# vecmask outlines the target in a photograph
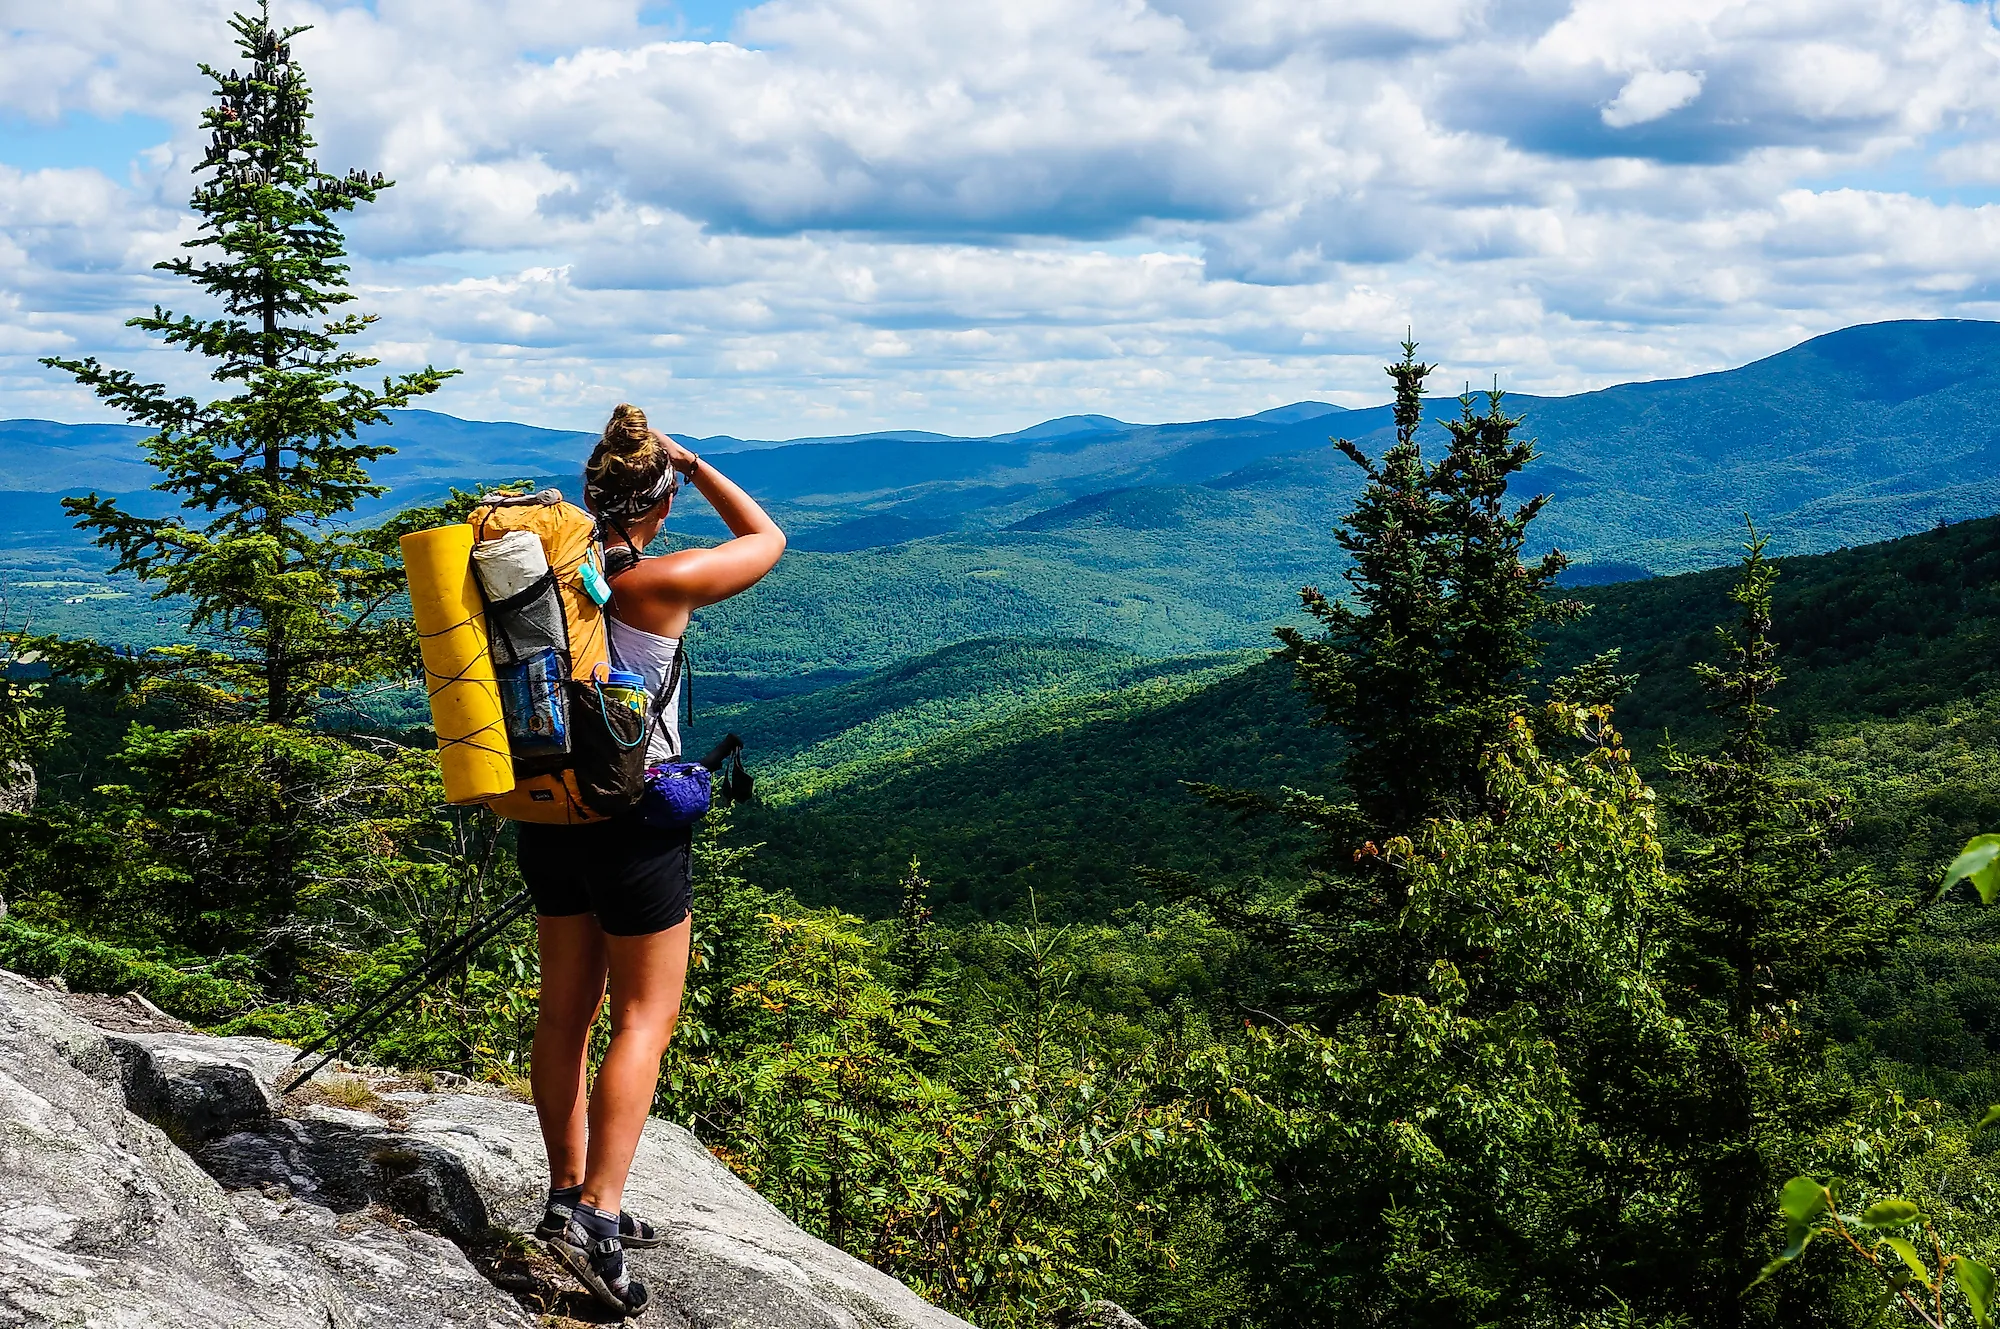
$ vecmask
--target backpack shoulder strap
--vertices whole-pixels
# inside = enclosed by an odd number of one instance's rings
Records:
[[[683,679],[685,650],[684,642],[677,644],[669,674],[664,684],[650,699],[640,738],[640,747],[645,748],[650,746],[651,739],[659,724],[669,700],[673,697]],[[685,751],[676,753],[676,760],[683,759]],[[693,718],[690,711],[690,725]]]
[[[634,550],[628,541],[621,544],[601,543],[603,570],[607,580],[612,582],[636,566],[643,560],[643,556]]]

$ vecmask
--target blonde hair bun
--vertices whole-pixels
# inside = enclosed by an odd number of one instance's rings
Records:
[[[644,410],[626,402],[615,407],[602,433],[602,443],[621,452],[640,451],[656,446]]]
[[[607,512],[627,505],[628,501],[656,490],[670,463],[666,450],[652,431],[643,409],[625,402],[615,407],[585,467],[585,499],[594,511]]]

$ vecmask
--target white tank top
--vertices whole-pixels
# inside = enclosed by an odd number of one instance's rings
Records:
[[[679,705],[685,672],[675,678],[674,662],[680,651],[681,639],[665,637],[634,627],[608,615],[610,653],[614,667],[644,676],[649,704],[657,704],[657,722],[646,752],[647,765],[680,759]],[[673,677],[674,694],[661,701],[659,694]]]

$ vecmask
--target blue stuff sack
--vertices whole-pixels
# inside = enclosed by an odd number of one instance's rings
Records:
[[[514,663],[499,666],[496,672],[506,732],[513,752],[524,757],[567,754],[570,750],[569,720],[565,660],[551,647],[528,652]]]
[[[675,829],[691,825],[706,815],[712,803],[712,781],[710,768],[700,763],[676,761],[656,764],[647,768],[644,783],[645,787],[636,813],[643,824],[664,829]]]

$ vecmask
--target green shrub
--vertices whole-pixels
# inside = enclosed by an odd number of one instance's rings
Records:
[[[244,957],[225,957],[205,970],[188,970],[136,950],[114,946],[72,933],[39,930],[10,918],[0,920],[0,966],[37,978],[61,977],[72,990],[123,994],[136,990],[169,1013],[195,1023],[213,1023],[260,1005],[263,999],[254,986],[228,973],[229,969],[249,967]]]

